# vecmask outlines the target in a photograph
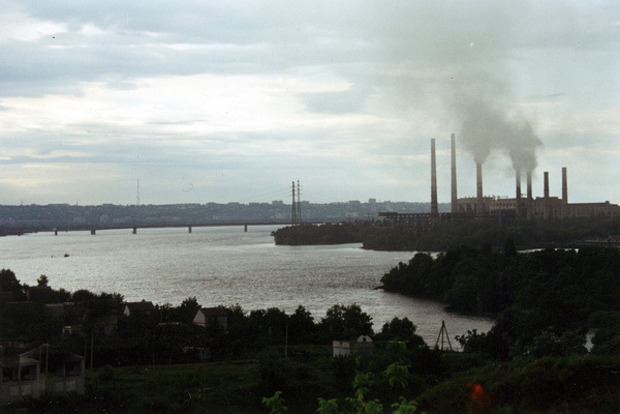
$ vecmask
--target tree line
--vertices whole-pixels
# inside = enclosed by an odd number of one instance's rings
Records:
[[[488,246],[479,249],[462,247],[432,256],[418,252],[408,263],[401,263],[385,274],[381,280],[386,290],[414,296],[425,297],[443,301],[454,311],[471,314],[494,316],[497,322],[488,333],[471,332],[460,339],[466,350],[485,352],[497,359],[510,359],[518,355],[534,354],[539,356],[585,353],[585,334],[589,331],[594,332],[592,353],[620,353],[620,283],[620,250],[611,248],[587,247],[576,249],[548,249],[518,253],[512,241],[508,240],[502,252]]]
[[[284,227],[272,233],[276,244],[291,245],[333,244],[344,243],[362,243],[364,248],[375,250],[410,251],[444,251],[457,248],[464,245],[473,246],[489,245],[501,249],[506,239],[511,239],[518,248],[573,247],[583,245],[585,239],[595,239],[603,242],[613,238],[617,243],[620,233],[620,217],[569,218],[554,220],[519,220],[488,217],[460,219],[436,223],[431,226],[396,226],[387,221],[363,221]]]

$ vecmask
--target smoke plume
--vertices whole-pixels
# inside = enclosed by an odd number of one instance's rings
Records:
[[[471,153],[476,163],[483,163],[491,152],[500,152],[509,155],[514,170],[532,171],[537,167],[536,151],[542,144],[528,121],[517,115],[503,97],[486,91],[486,93],[459,93],[452,104],[452,108],[457,112],[462,124],[459,139],[466,150]]]

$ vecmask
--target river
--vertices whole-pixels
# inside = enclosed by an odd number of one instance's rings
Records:
[[[13,270],[21,282],[34,285],[40,275],[47,274],[51,288],[73,291],[80,289],[121,293],[127,301],[149,300],[159,304],[170,303],[177,306],[185,298],[195,296],[201,305],[208,306],[239,304],[245,311],[277,307],[291,314],[300,304],[311,312],[316,322],[325,315],[326,310],[334,304],[357,304],[372,317],[375,331],[380,331],[382,324],[396,317],[408,317],[418,328],[418,332],[429,345],[434,345],[443,319],[455,347],[454,335],[463,335],[468,330],[488,331],[492,324],[488,319],[466,317],[445,312],[441,303],[411,298],[377,289],[383,274],[400,262],[406,262],[413,256],[413,252],[384,252],[364,250],[360,244],[317,246],[275,246],[271,233],[278,226],[249,226],[247,232],[240,226],[224,227],[194,227],[191,234],[187,228],[169,228],[139,229],[136,235],[129,230],[99,230],[95,236],[87,232],[40,233],[0,238],[0,267]]]

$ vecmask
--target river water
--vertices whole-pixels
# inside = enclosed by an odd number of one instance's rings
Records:
[[[375,331],[380,331],[382,324],[396,317],[408,317],[418,328],[418,332],[430,346],[435,345],[443,319],[455,347],[454,336],[464,334],[468,330],[487,331],[491,326],[490,320],[460,316],[445,312],[442,305],[432,301],[416,299],[375,289],[384,273],[400,262],[406,262],[413,256],[413,252],[384,252],[364,250],[360,244],[317,246],[275,246],[271,233],[278,226],[250,226],[245,233],[242,226],[225,227],[194,227],[191,234],[187,228],[139,229],[136,235],[129,230],[99,230],[96,235],[85,232],[42,233],[0,238],[0,267],[13,270],[21,282],[33,285],[41,274],[47,275],[53,288],[74,291],[79,289],[121,293],[127,301],[149,300],[159,304],[170,303],[177,306],[185,298],[195,296],[201,305],[208,306],[239,304],[245,311],[277,307],[291,314],[300,304],[311,312],[316,321],[325,316],[326,310],[335,304],[349,305],[355,303],[373,318]]]

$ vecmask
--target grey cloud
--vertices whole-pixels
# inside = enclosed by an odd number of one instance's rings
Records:
[[[311,111],[322,113],[339,114],[352,113],[361,111],[366,100],[372,91],[364,88],[354,87],[345,91],[329,92],[306,93],[299,96]]]

